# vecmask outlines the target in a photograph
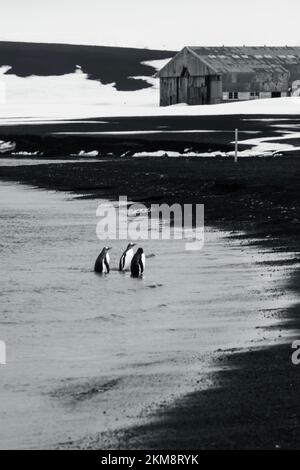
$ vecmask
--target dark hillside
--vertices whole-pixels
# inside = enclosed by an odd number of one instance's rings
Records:
[[[115,47],[55,44],[46,44],[11,42],[0,42],[0,66],[7,65],[13,67],[6,73],[24,77],[34,75],[41,76],[62,75],[74,72],[77,66],[81,67],[84,73],[87,73],[90,79],[99,80],[104,84],[115,82],[117,90],[126,91],[132,91],[151,86],[143,80],[135,80],[129,77],[136,76],[151,76],[156,72],[153,67],[141,64],[141,62],[168,58],[174,55],[175,51],[165,51]]]

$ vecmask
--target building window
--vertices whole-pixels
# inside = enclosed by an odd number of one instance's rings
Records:
[[[260,93],[258,92],[251,92],[250,94],[250,98],[253,99],[258,99],[260,97]]]
[[[229,92],[229,100],[238,100],[238,92]]]

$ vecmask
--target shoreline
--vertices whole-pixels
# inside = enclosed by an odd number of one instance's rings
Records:
[[[129,198],[147,203],[156,202],[205,202],[207,224],[247,234],[236,233],[238,238],[268,250],[295,253],[295,263],[299,261],[300,242],[298,234],[300,221],[300,210],[298,198],[300,186],[300,160],[291,156],[280,159],[241,161],[237,168],[231,161],[221,162],[217,159],[185,160],[150,159],[118,160],[105,162],[68,165],[67,175],[63,164],[9,167],[0,167],[0,180],[15,181],[48,189],[71,191],[81,196],[116,198],[126,190]],[[300,439],[300,411],[298,407],[298,392],[300,385],[300,369],[291,364],[291,345],[289,341],[283,345],[226,354],[219,359],[224,371],[217,372],[218,388],[193,393],[175,405],[159,411],[157,415],[158,420],[153,423],[124,431],[107,437],[107,449],[117,437],[120,449],[163,449],[278,448],[298,448]],[[299,330],[300,305],[296,305],[281,312],[281,329]],[[292,275],[287,287],[298,293],[300,272],[298,267]],[[96,439],[82,445],[86,448],[97,448],[105,442]],[[142,185],[138,179],[143,175]]]

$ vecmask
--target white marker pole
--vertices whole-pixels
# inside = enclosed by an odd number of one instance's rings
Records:
[[[234,160],[236,164],[238,161],[238,129],[235,129],[235,158]]]

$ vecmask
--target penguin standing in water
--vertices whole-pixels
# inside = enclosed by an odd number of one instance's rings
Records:
[[[131,271],[132,277],[139,277],[143,275],[145,267],[145,256],[144,252],[142,248],[139,248],[133,258],[131,264]]]
[[[131,262],[133,258],[133,248],[135,245],[135,243],[129,243],[125,251],[122,255],[120,259],[119,266],[119,271],[125,271],[130,269]]]
[[[109,266],[110,260],[109,253],[108,253],[111,248],[112,247],[104,247],[100,254],[99,255],[95,263],[94,270],[97,273],[108,273],[110,272],[110,268]]]

